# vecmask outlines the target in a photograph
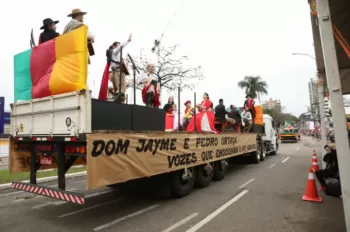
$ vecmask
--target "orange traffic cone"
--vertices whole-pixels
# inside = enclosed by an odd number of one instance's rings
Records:
[[[322,198],[318,196],[318,194],[316,186],[315,178],[314,174],[314,170],[310,168],[308,176],[308,181],[306,189],[306,193],[303,195],[302,200],[307,201],[318,202],[322,202]]]
[[[312,168],[315,172],[320,169],[319,168],[319,167],[316,154],[315,151],[316,150],[313,150],[312,161]]]

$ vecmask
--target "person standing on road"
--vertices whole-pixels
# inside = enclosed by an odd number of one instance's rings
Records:
[[[317,178],[321,185],[320,191],[322,191],[326,190],[326,179],[330,178],[334,178],[339,180],[339,172],[337,156],[336,150],[325,144],[324,148],[327,152],[328,153],[324,156],[323,161],[326,162],[326,167],[325,169],[321,169],[315,172],[315,174]]]

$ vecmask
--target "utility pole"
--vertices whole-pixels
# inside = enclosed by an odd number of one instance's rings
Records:
[[[325,116],[324,97],[324,73],[317,72],[318,81],[318,85],[319,103],[320,120],[321,126],[321,147],[323,148],[327,143],[326,127]],[[326,164],[323,160],[323,156],[324,157],[326,153],[324,149],[322,149],[322,168],[326,168]]]
[[[322,49],[327,81],[332,102],[332,117],[334,124],[334,128],[336,145],[340,176],[342,193],[344,214],[347,231],[350,231],[350,182],[346,180],[350,177],[350,149],[347,131],[346,120],[343,98],[337,57],[333,32],[332,23],[329,5],[329,0],[316,0],[316,4],[318,20]]]

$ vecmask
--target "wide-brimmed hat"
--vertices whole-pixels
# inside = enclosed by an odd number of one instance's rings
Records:
[[[73,9],[72,12],[66,17],[71,17],[79,15],[84,15],[88,13],[86,12],[84,12],[79,9]]]
[[[58,21],[54,21],[50,18],[47,18],[43,20],[43,25],[40,29],[42,30],[43,29],[48,25],[52,24],[52,23],[56,24],[60,22]]]
[[[191,103],[190,99],[189,101],[188,99],[184,104],[185,106],[189,103]]]

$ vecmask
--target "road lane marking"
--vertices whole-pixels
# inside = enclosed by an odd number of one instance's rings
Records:
[[[252,164],[246,166],[247,168],[252,166]]]
[[[163,232],[168,232],[172,231],[178,227],[184,224],[198,215],[198,213],[193,213],[193,214],[181,220],[168,228],[162,231]]]
[[[58,216],[58,218],[61,218],[73,215],[79,213],[89,210],[102,206],[108,204],[119,201],[124,200],[122,199],[116,199],[114,200],[102,203],[89,207],[79,210],[75,211],[65,214]]]
[[[280,162],[284,163],[288,160],[289,160],[290,157],[286,157],[285,159]]]
[[[284,158],[285,160],[285,157],[281,157],[281,162]]]
[[[105,224],[97,227],[92,230],[97,231],[99,231],[106,228],[118,223],[126,220],[133,217],[140,215],[153,209],[159,206],[160,205],[153,205],[149,207],[148,207],[133,213],[120,218]]]
[[[55,206],[63,204],[70,203],[66,201],[54,201],[56,202],[51,202],[37,206],[36,206],[31,209],[35,209],[43,207],[49,205],[55,205]],[[96,196],[104,194],[115,191],[116,190],[106,190],[108,191],[99,192],[95,193],[85,196],[85,199]]]
[[[296,152],[297,151],[301,148],[297,147],[299,148],[296,148]]]
[[[201,221],[186,231],[187,232],[195,232],[197,231],[206,224],[222,212],[231,205],[236,202],[241,198],[247,193],[250,191],[248,190],[244,190],[241,192],[229,201],[227,202],[219,208],[205,218]]]
[[[270,168],[272,168],[277,165],[275,164],[273,164],[268,167]]]
[[[245,187],[249,184],[255,180],[255,178],[252,178],[240,186],[239,187],[240,189]]]
[[[1,194],[0,197],[14,194],[20,193],[24,193],[24,191],[17,191],[13,192],[4,194]]]
[[[99,192],[90,194],[90,195],[85,196],[85,200],[87,198],[89,198],[100,195],[105,194],[110,192],[114,192],[116,190],[106,190],[108,191]]]

